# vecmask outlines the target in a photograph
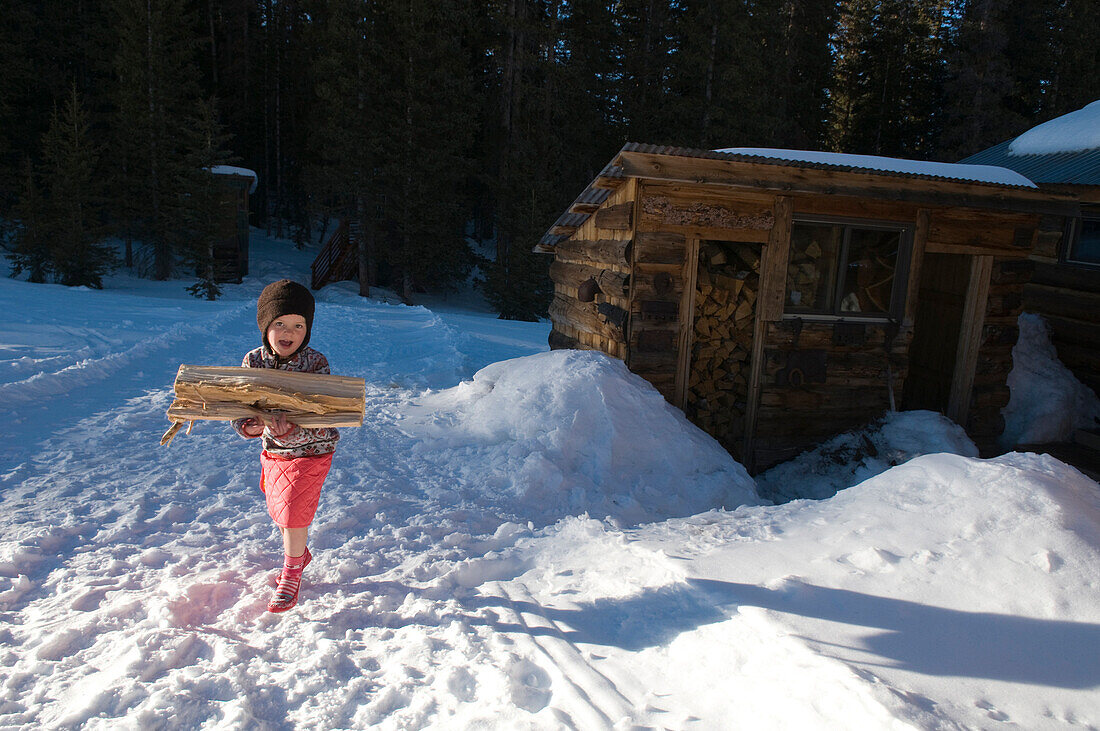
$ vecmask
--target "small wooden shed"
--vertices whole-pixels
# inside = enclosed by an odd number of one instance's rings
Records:
[[[857,427],[893,408],[939,410],[964,426],[981,447],[992,448],[1004,425],[1000,410],[1008,401],[1007,379],[1022,301],[1041,215],[1068,212],[1075,205],[1068,197],[1041,192],[1025,178],[1005,169],[797,151],[740,149],[715,151],[627,144],[541,239],[536,251],[552,254],[551,348],[597,349],[622,359],[753,471],[762,470],[846,429]]]
[[[222,165],[209,169],[222,184],[224,204],[218,219],[219,233],[214,249],[215,271],[215,281],[240,283],[248,273],[249,249],[249,197],[256,189],[258,177],[254,171],[241,167]]]
[[[1043,190],[1067,194],[1079,201],[1081,209],[1074,215],[1048,215],[1040,221],[1040,233],[1033,256],[1035,270],[1032,280],[1025,289],[1025,309],[1043,315],[1050,327],[1052,340],[1060,359],[1080,381],[1100,395],[1100,133],[1100,100],[1084,108],[1041,124],[1016,137],[967,158],[964,163],[996,165],[1015,170],[1032,180]]]

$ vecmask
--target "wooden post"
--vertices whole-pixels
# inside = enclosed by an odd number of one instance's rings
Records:
[[[955,367],[948,404],[947,416],[965,428],[984,322],[993,263],[993,256],[973,256],[955,362]]]
[[[777,196],[774,208],[774,224],[761,262],[760,287],[755,320],[744,437],[743,464],[751,473],[754,468],[753,442],[760,395],[764,348],[768,322],[777,321],[782,317],[786,283],[786,270],[789,253],[793,208],[792,198],[788,196]]]
[[[908,279],[902,324],[906,327],[911,327],[914,321],[917,303],[918,303],[921,271],[929,232],[931,215],[929,209],[920,209],[917,214],[915,228],[913,233],[911,257],[908,272]]]
[[[698,238],[689,238],[686,243],[687,247],[687,254],[682,277],[683,287],[679,313],[680,329],[678,340],[678,356],[674,392],[674,405],[683,409],[686,403],[687,393],[690,377],[691,355],[693,340],[696,284],[700,243]]]

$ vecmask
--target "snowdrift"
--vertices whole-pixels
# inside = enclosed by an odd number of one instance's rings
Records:
[[[694,712],[733,727],[811,727],[987,728],[996,720],[1031,729],[1095,723],[1100,679],[1100,592],[1094,568],[1100,560],[1100,495],[1094,482],[1050,456],[1012,453],[988,461],[947,454],[922,455],[825,500],[718,511],[646,525],[624,532],[566,521],[519,545],[507,558],[532,568],[501,588],[511,595],[524,585],[549,613],[570,609],[587,640],[632,664],[638,681],[659,696],[707,698],[716,705],[708,717],[701,700]],[[635,589],[621,586],[628,575]]]
[[[757,476],[756,482],[760,494],[771,501],[782,502],[797,499],[823,499],[921,455],[941,452],[973,457],[978,457],[978,449],[959,425],[938,413],[927,411],[889,412],[864,428],[841,434],[808,451]]]
[[[1001,440],[1002,447],[1011,448],[1017,445],[1053,442],[1069,438],[1075,429],[1095,427],[1100,417],[1100,400],[1092,390],[1082,384],[1059,359],[1051,341],[1047,324],[1039,314],[1022,313],[1019,318],[1019,339],[1013,350],[1013,368],[1008,377],[1011,394],[1009,403],[1003,411],[1005,427]]]
[[[464,489],[496,496],[520,514],[538,516],[544,522],[585,512],[631,524],[685,515],[716,508],[761,503],[751,477],[715,440],[693,426],[645,380],[629,372],[623,363],[598,352],[561,350],[495,363],[478,371],[472,380],[454,388],[425,395],[409,411],[402,428],[418,438],[418,457],[449,465]]]

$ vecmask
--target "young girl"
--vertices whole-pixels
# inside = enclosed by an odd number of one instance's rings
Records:
[[[284,561],[268,611],[284,612],[296,605],[303,571],[312,559],[307,544],[308,528],[315,514],[322,484],[328,472],[339,435],[335,428],[304,428],[288,421],[284,415],[274,413],[262,418],[239,419],[232,422],[234,429],[245,438],[262,438],[261,468],[261,489],[265,494],[269,514],[282,533]],[[306,286],[286,279],[267,285],[257,301],[257,320],[263,344],[245,355],[242,366],[254,368],[274,368],[284,370],[326,374],[330,373],[328,361],[323,354],[307,346],[310,338],[315,308],[314,298]]]

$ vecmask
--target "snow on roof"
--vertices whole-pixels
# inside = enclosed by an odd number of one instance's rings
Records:
[[[1032,181],[1017,172],[1001,167],[982,165],[934,162],[866,155],[767,148],[722,148],[714,152],[830,165],[912,175],[922,175],[966,181],[1035,188],[1037,187]]]
[[[1025,132],[1013,140],[1009,146],[1009,155],[1051,154],[1075,152],[1100,148],[1100,99],[1080,109],[1048,121]]]
[[[210,168],[211,173],[218,175],[233,175],[245,177],[250,177],[253,181],[249,189],[249,194],[255,193],[258,183],[258,176],[256,172],[247,168],[225,165],[218,165]]]

